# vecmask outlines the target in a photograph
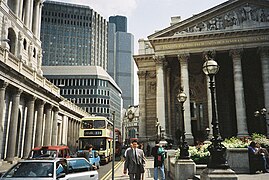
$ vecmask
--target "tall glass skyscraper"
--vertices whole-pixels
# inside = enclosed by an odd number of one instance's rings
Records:
[[[101,66],[105,70],[107,70],[107,60],[108,56],[107,52],[108,28],[108,22],[91,8],[86,6],[50,1],[45,1],[42,12],[41,29],[41,37],[43,53],[43,65],[50,66],[68,65],[79,66],[89,65],[96,66]]]
[[[132,34],[127,32],[127,21],[126,17],[120,16],[110,16],[109,19],[108,38],[108,72],[119,86],[121,88],[122,92],[123,104],[123,108],[128,109],[128,105],[134,105],[134,62],[132,57],[134,49],[133,45],[134,43],[134,38]]]
[[[116,26],[116,32],[127,32],[127,18],[125,16],[121,16],[117,15],[118,16],[110,16],[109,19],[109,23],[114,23]]]

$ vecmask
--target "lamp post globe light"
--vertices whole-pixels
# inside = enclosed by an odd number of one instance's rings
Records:
[[[259,110],[257,110],[254,112],[254,116],[257,118],[259,118],[259,123],[258,121],[259,126],[257,127],[259,127],[259,131],[263,131],[262,128],[264,126],[263,122],[264,123],[268,126],[269,126],[269,122],[268,124],[266,117],[267,110],[265,107]],[[262,133],[264,132],[260,132],[258,133]]]
[[[219,123],[216,115],[215,94],[215,85],[214,78],[217,73],[219,70],[219,66],[216,61],[212,60],[214,59],[209,58],[203,65],[203,72],[207,75],[208,75],[210,80],[209,84],[209,88],[211,93],[212,113],[212,122],[213,136],[211,140],[212,144],[208,146],[209,153],[210,151],[210,156],[209,161],[207,166],[208,168],[219,169],[228,169],[229,167],[227,163],[226,156],[226,148],[221,142],[223,141],[221,137],[220,138],[219,127]]]
[[[187,98],[187,95],[183,92],[183,88],[181,87],[179,94],[177,95],[177,99],[181,105],[182,125],[182,141],[180,141],[180,155],[179,159],[189,159],[189,151],[188,153],[189,147],[185,139],[185,131],[184,114],[184,107],[183,105]]]

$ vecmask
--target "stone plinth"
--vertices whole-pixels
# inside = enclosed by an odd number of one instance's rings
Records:
[[[176,161],[175,166],[175,179],[180,180],[192,179],[196,173],[196,166],[192,159],[180,159]]]
[[[205,168],[207,169],[203,170],[200,176],[200,180],[220,180],[218,179],[225,180],[237,180],[238,178],[238,177],[233,170],[229,169],[217,169]]]
[[[227,151],[227,161],[231,169],[235,171],[235,173],[239,174],[240,173],[249,173],[249,164],[248,153],[248,149],[246,148],[228,148]]]

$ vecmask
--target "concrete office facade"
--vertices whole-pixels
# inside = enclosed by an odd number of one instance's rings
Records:
[[[59,88],[54,85],[44,78],[41,68],[42,58],[41,42],[39,38],[42,1],[26,0],[22,1],[18,0],[6,0],[0,2],[0,32],[1,36],[0,57],[0,147],[0,159],[10,162],[14,162],[18,158],[24,158],[28,156],[30,149],[36,146],[47,145],[67,144],[71,147],[75,147],[75,143],[78,136],[79,125],[81,118],[89,114],[69,101],[60,96]]]
[[[168,27],[149,36],[147,40],[140,40],[140,54],[133,56],[139,69],[138,73],[139,79],[139,91],[140,95],[139,102],[141,115],[140,120],[139,132],[140,136],[156,137],[156,129],[155,125],[157,121],[165,132],[166,139],[172,139],[175,143],[178,138],[178,130],[182,130],[181,109],[177,96],[180,87],[184,87],[184,91],[187,95],[187,100],[184,104],[185,112],[185,123],[186,137],[193,143],[192,139],[199,140],[207,127],[211,128],[212,113],[210,93],[208,87],[208,79],[202,71],[202,67],[205,60],[210,56],[215,59],[220,66],[220,70],[216,76],[216,91],[217,115],[219,122],[221,135],[224,137],[237,136],[247,136],[254,132],[256,132],[269,135],[268,122],[268,113],[265,118],[254,117],[254,112],[264,107],[269,110],[269,55],[268,51],[269,43],[269,0],[263,0],[253,1],[249,0],[235,0],[228,1],[182,21],[172,24]]]
[[[43,66],[42,69],[46,78],[54,84],[60,88],[60,94],[80,107],[90,114],[97,116],[102,116],[107,117],[112,120],[112,112],[115,111],[115,127],[121,129],[121,115],[122,103],[121,90],[115,82],[111,77],[104,69],[99,66]]]
[[[100,66],[107,71],[107,53],[108,49],[107,45],[108,31],[108,22],[99,14],[89,7],[80,5],[51,1],[45,1],[42,12],[41,29],[41,37],[43,52],[43,65],[50,66],[61,66],[65,65],[86,66],[92,65],[93,66]]]

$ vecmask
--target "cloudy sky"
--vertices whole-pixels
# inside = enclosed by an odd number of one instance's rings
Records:
[[[134,46],[135,48],[134,53],[137,54],[138,48],[138,39],[144,38],[145,39],[155,31],[160,30],[169,26],[170,22],[170,17],[175,16],[181,16],[182,21],[183,20],[192,16],[226,1],[228,0],[53,0],[58,1],[77,4],[85,5],[89,6],[97,12],[102,16],[108,20],[109,16],[118,15],[122,15],[127,17],[128,28],[128,32],[134,34]]]

